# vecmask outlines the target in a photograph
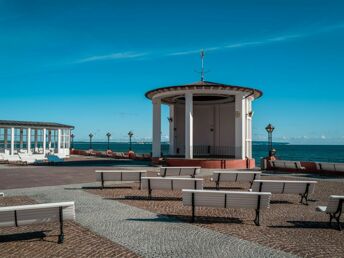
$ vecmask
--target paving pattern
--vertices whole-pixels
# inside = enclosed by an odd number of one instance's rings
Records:
[[[144,257],[295,257],[290,254],[263,246],[206,228],[184,223],[177,219],[166,216],[159,216],[155,213],[135,207],[127,205],[111,199],[104,199],[99,196],[88,193],[81,189],[82,186],[89,186],[91,185],[75,185],[42,187],[19,189],[14,189],[5,191],[6,195],[14,196],[23,195],[29,196],[40,202],[76,201],[76,214],[78,223],[96,233],[107,238]]]

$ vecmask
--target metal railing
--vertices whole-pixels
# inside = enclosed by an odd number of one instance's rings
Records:
[[[210,156],[215,157],[234,157],[236,148],[235,146],[220,146],[200,145],[194,145],[193,148],[193,153],[194,157]],[[184,155],[185,153],[185,146],[180,146],[182,147],[177,147],[176,152],[177,155]]]

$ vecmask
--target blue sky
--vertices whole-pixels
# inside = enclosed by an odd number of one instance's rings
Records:
[[[198,81],[200,76],[195,72],[200,66],[199,51],[202,47],[206,50],[205,65],[210,71],[206,76],[206,80],[258,88],[264,92],[264,96],[253,103],[255,112],[253,130],[254,140],[266,140],[264,127],[271,122],[276,126],[274,139],[293,143],[322,144],[344,144],[343,96],[344,90],[344,1],[297,0],[239,1],[71,1],[0,0],[0,100],[2,104],[1,119],[48,121],[65,123],[75,125],[76,140],[85,140],[90,131],[95,134],[95,140],[105,140],[106,131],[111,131],[114,140],[127,139],[128,130],[134,131],[136,140],[151,139],[152,105],[144,96],[145,91],[162,86],[181,84]],[[167,108],[163,107],[162,134],[164,139],[168,134],[167,121]]]

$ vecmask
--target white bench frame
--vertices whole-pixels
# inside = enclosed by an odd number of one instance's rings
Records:
[[[183,189],[182,192],[185,193],[191,193],[191,198],[192,218],[192,222],[196,221],[195,220],[195,209],[197,205],[196,206],[195,194],[200,193],[221,194],[225,195],[224,196],[224,204],[222,208],[230,208],[232,207],[227,207],[227,199],[230,198],[230,195],[250,195],[257,196],[257,205],[255,211],[255,217],[254,222],[256,226],[260,226],[260,220],[261,200],[261,196],[265,195],[269,195],[268,202],[268,209],[270,203],[271,193],[267,192],[253,192],[233,191],[229,191],[199,190]],[[204,207],[210,207],[212,206],[201,205]],[[183,197],[184,199],[184,194]]]
[[[327,211],[328,206],[327,205],[325,210],[321,209],[322,208],[324,207],[320,206],[319,206],[315,209],[318,211],[322,212],[326,212],[330,217],[329,224],[330,228],[332,225],[332,221],[333,219],[336,220],[338,229],[340,231],[342,230],[340,222],[340,218],[343,211],[344,197],[344,196],[332,195],[329,197],[333,199],[338,199],[338,205],[335,211],[333,212],[331,212]]]
[[[120,182],[127,181],[129,182],[133,180],[123,180],[123,174],[130,173],[139,173],[139,188],[141,191],[141,182],[142,174],[146,175],[145,174],[147,173],[147,170],[96,170],[95,173],[100,173],[100,177],[101,187],[103,190],[104,188],[105,181],[122,181]],[[105,180],[104,177],[104,173],[111,173],[120,174],[120,180]]]
[[[253,173],[253,180],[247,182],[250,182],[250,188],[252,185],[254,180],[259,179],[261,174],[261,172],[251,171],[225,171],[215,170],[217,171],[213,171],[213,175],[212,178],[214,181],[216,185],[216,189],[219,190],[220,186],[221,178],[221,174],[235,174],[236,176],[234,181],[228,180],[222,181],[225,182],[238,182],[238,176],[241,174],[248,174],[252,175]],[[239,182],[244,181],[246,182],[246,180],[240,180],[239,178]],[[216,173],[218,175],[216,179],[215,177]],[[257,177],[258,175],[258,179]]]
[[[147,180],[147,182],[148,198],[151,199],[152,197],[152,192],[151,181],[154,180],[166,180],[166,181],[170,180],[171,182],[171,188],[169,189],[156,189],[159,190],[167,190],[174,191],[174,182],[172,181],[192,181],[194,182],[193,187],[195,189],[197,189],[198,183],[196,182],[202,182],[202,190],[203,188],[203,184],[204,180],[201,178],[189,178],[171,177],[142,177],[142,184],[143,180]],[[142,187],[141,188],[142,190]]]
[[[58,208],[58,217],[60,233],[58,237],[58,244],[62,244],[64,240],[64,232],[63,228],[64,224],[63,225],[64,217],[64,208],[72,207],[72,214],[73,218],[71,219],[75,220],[75,206],[74,202],[62,202],[58,203],[54,203],[36,204],[30,205],[10,206],[0,207],[0,215],[4,212],[13,212],[14,219],[14,223],[16,227],[20,226],[18,222],[18,212],[28,210],[36,210],[45,209]],[[37,222],[28,222],[30,223],[25,223],[25,225],[32,224],[37,224]],[[44,222],[40,222],[39,224],[43,223]],[[0,226],[0,227],[4,227],[5,226]],[[1,224],[1,219],[0,222]]]
[[[261,192],[264,182],[272,182],[283,183],[283,185],[282,192],[278,194],[284,194],[285,185],[289,183],[295,183],[306,184],[306,188],[304,193],[300,194],[299,194],[301,198],[300,200],[300,204],[308,205],[308,197],[310,193],[309,194],[309,189],[311,184],[315,184],[318,182],[316,181],[303,181],[281,180],[254,180],[253,184],[256,182],[260,183],[259,184],[259,188],[258,192]],[[291,193],[285,193],[288,194],[293,194]]]
[[[168,169],[179,169],[179,175],[172,175],[172,177],[179,176],[189,176],[193,178],[197,175],[195,174],[199,174],[200,172],[201,167],[160,167],[160,172],[158,174],[158,176],[164,177],[168,177]],[[183,169],[194,169],[193,174],[189,175],[182,175]],[[161,173],[163,171],[165,172]]]

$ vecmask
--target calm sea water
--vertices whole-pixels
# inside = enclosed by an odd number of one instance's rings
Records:
[[[312,161],[344,162],[344,145],[299,145],[279,144],[275,144],[274,147],[277,151],[277,155],[280,159],[289,160]],[[253,155],[257,163],[263,157],[267,156],[268,150],[267,145],[263,144],[253,144]],[[132,143],[132,149],[137,153],[150,153],[152,145],[149,143]],[[112,142],[110,145],[110,149],[114,151],[121,152],[126,152],[129,148],[129,144],[127,143]],[[101,142],[93,142],[92,146],[94,150],[107,150],[107,143]],[[89,149],[89,143],[85,142],[75,142],[74,145],[75,148],[85,150]],[[161,144],[163,154],[168,154],[168,150],[169,148],[168,144]]]

